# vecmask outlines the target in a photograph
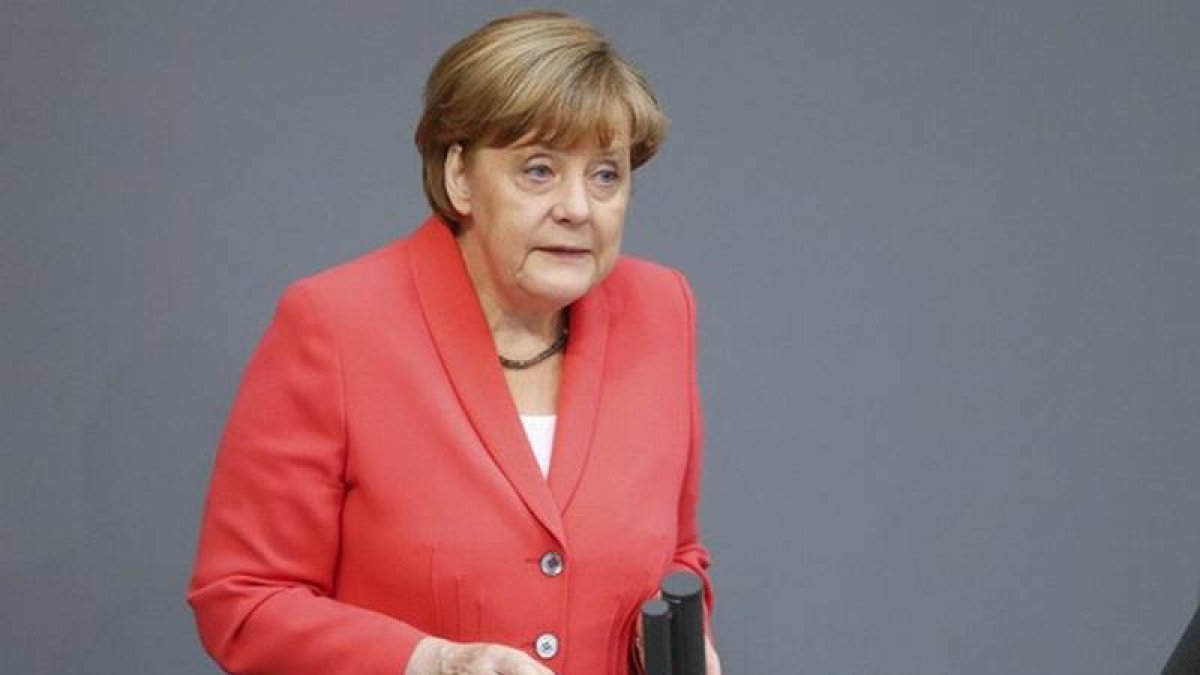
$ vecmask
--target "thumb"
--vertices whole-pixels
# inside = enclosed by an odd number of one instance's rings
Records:
[[[510,649],[505,651],[495,664],[498,675],[554,675],[553,671],[540,664],[525,653],[516,649]]]

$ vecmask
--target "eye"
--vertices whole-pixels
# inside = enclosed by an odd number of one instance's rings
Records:
[[[614,186],[620,182],[621,175],[617,170],[610,168],[605,168],[597,171],[594,175],[595,179],[601,186],[608,187]]]
[[[544,163],[535,163],[525,167],[523,173],[529,178],[535,182],[545,182],[549,180],[553,177],[553,171],[549,165]]]

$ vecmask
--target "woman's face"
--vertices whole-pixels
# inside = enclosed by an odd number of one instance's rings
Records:
[[[459,242],[472,278],[481,297],[509,311],[534,312],[557,310],[577,300],[604,278],[616,263],[631,186],[631,171],[628,144],[619,138],[606,148],[591,143],[567,149],[522,142],[502,148],[479,147],[465,154],[456,146],[449,151],[446,169],[447,191],[455,208],[464,216]]]

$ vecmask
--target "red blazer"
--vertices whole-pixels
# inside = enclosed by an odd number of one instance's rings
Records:
[[[622,257],[608,278],[570,308],[571,335],[564,361],[552,462],[547,480],[538,469],[503,376],[488,328],[452,235],[445,224],[433,217],[411,236],[289,286],[248,365],[218,450],[188,596],[205,647],[224,669],[237,673],[402,675],[414,646],[425,635],[507,644],[537,655],[555,672],[566,675],[624,674],[636,612],[664,574],[684,568],[704,576],[709,609],[708,554],[697,537],[696,510],[700,478],[701,425],[696,379],[693,299],[681,273],[646,262]],[[564,563],[559,574],[551,563],[556,552]]]

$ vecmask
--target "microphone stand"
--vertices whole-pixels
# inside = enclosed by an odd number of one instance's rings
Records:
[[[679,572],[667,576],[661,584],[662,600],[650,600],[642,605],[643,635],[646,675],[706,675],[706,664],[703,607],[703,584],[700,578],[691,573]]]
[[[1163,670],[1161,675],[1195,675],[1200,672],[1200,608],[1198,608],[1184,632]]]

